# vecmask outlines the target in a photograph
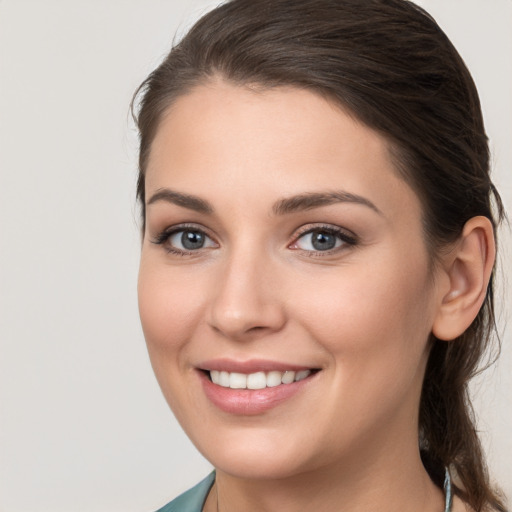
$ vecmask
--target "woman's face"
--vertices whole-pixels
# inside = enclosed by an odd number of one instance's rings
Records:
[[[177,100],[162,121],[151,149],[146,180],[147,222],[143,244],[139,281],[140,314],[151,361],[163,393],[184,429],[202,453],[219,469],[242,477],[280,478],[335,464],[356,471],[358,462],[417,448],[417,422],[419,398],[428,352],[427,340],[441,299],[422,235],[421,207],[417,195],[396,173],[383,138],[319,96],[307,91],[290,88],[256,91],[218,81],[198,88]]]

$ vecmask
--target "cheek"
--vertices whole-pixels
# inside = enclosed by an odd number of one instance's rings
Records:
[[[337,286],[318,290],[308,310],[303,304],[303,323],[331,359],[333,384],[329,389],[330,403],[340,404],[333,420],[327,423],[339,424],[339,416],[351,418],[352,431],[358,431],[371,437],[380,426],[401,417],[415,417],[428,353],[427,344],[429,329],[428,307],[425,301],[424,281],[421,277],[409,275],[401,277],[399,273],[392,279],[377,271],[367,271],[364,276],[352,269]],[[335,431],[331,434],[335,440],[339,434]]]
[[[186,343],[199,320],[199,312],[201,307],[199,303],[202,289],[200,280],[187,277],[186,273],[173,271],[170,267],[155,264],[143,255],[140,267],[138,285],[138,299],[141,322],[151,359],[154,366],[158,363],[157,358],[175,358],[186,347]]]
[[[301,284],[305,293],[297,294],[301,320],[335,360],[336,365],[345,365],[350,373],[366,370],[373,366],[372,371],[389,373],[398,366],[410,365],[412,358],[417,363],[424,353],[432,321],[432,310],[427,267],[421,264],[412,266],[396,257],[381,258],[382,264],[340,267],[333,273],[318,276],[314,281],[304,280]]]
[[[199,280],[190,279],[166,265],[156,263],[149,258],[145,258],[143,253],[139,272],[138,291],[139,313],[150,360],[154,373],[165,398],[179,421],[183,422],[189,413],[188,404],[195,402],[190,387],[183,385],[183,379],[191,369],[186,365],[187,353],[194,330],[200,322],[200,306],[199,301],[202,296]]]

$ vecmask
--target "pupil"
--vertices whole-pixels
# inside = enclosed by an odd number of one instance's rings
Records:
[[[204,237],[201,233],[197,232],[185,231],[182,235],[181,240],[183,247],[188,250],[193,249],[197,249],[202,247],[204,243]]]
[[[312,246],[317,250],[327,250],[331,249],[335,247],[336,241],[335,236],[331,234],[323,232],[314,232],[313,235]]]

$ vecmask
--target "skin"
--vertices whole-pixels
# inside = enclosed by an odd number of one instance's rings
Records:
[[[445,305],[455,300],[454,283],[464,287],[469,281],[455,249],[446,256],[447,263],[432,270],[422,231],[422,209],[418,197],[394,169],[385,139],[332,104],[310,92],[291,88],[257,91],[215,80],[180,97],[168,110],[153,141],[146,175],[147,222],[143,241],[139,280],[139,309],[151,362],[165,397],[186,433],[217,470],[217,481],[204,510],[234,511],[338,511],[341,502],[345,511],[445,510],[442,493],[431,481],[421,463],[418,451],[418,407],[432,329],[442,337],[444,325],[453,325]],[[220,358],[236,360],[265,359],[321,369],[300,392],[265,413],[247,416],[226,413],[211,403],[204,393],[197,368],[203,361]],[[278,201],[295,195],[334,191],[355,194],[373,205],[345,201],[278,215],[272,209]],[[205,247],[179,255],[168,252],[180,248],[180,235],[159,244],[154,243],[165,229],[187,223],[207,234]],[[358,240],[354,245],[337,239],[338,247],[330,251],[315,250],[303,227],[320,229],[337,226]],[[164,188],[196,196],[210,205],[214,213],[199,212],[164,199],[149,201]],[[484,221],[472,228],[474,251],[487,254]],[[455,266],[459,280],[449,273]]]

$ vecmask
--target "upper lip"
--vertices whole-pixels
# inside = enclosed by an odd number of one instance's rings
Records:
[[[199,369],[209,371],[214,370],[249,374],[259,372],[282,371],[297,371],[314,369],[315,367],[269,360],[259,359],[253,359],[245,361],[239,361],[231,359],[221,358],[223,359],[214,359],[202,362],[198,366]]]

